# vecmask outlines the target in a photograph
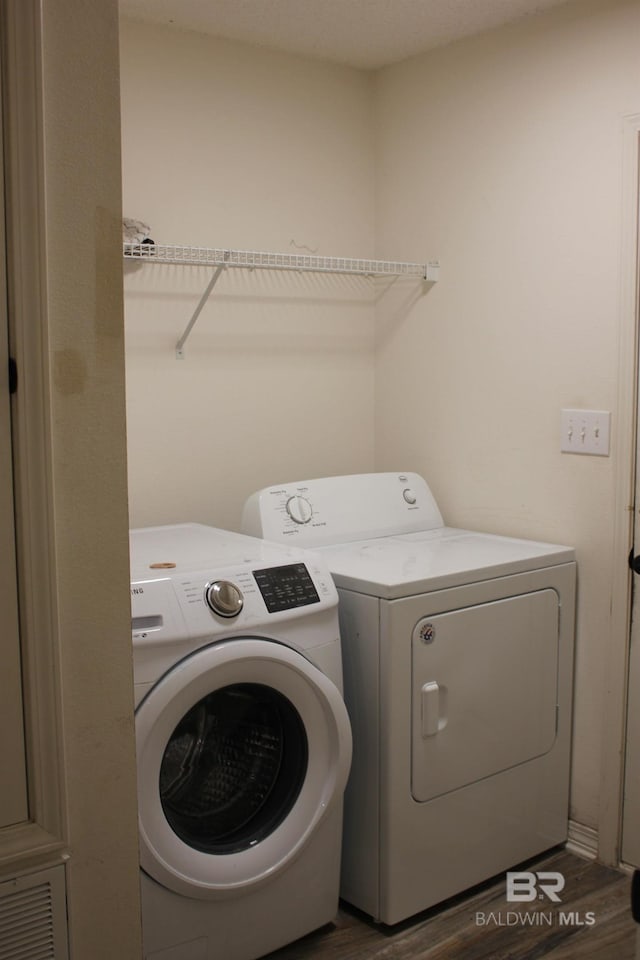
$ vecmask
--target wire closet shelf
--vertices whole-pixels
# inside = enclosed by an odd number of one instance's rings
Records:
[[[124,243],[124,259],[146,260],[158,263],[234,267],[238,268],[304,271],[374,276],[409,276],[430,279],[428,275],[437,268],[436,262],[422,263],[295,254],[176,245],[141,243]]]
[[[360,275],[370,277],[410,277],[432,282],[437,281],[439,274],[439,262],[434,260],[425,263],[319,256],[312,254],[291,254],[167,244],[124,242],[123,247],[123,259],[137,262],[214,267],[215,271],[176,347],[176,358],[184,359],[184,345],[195,323],[222,271],[227,268],[264,269],[333,274]]]

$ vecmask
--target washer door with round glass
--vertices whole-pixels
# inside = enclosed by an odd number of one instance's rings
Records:
[[[302,655],[280,643],[246,637],[209,645],[183,660],[157,683],[136,710],[141,867],[162,885],[190,897],[209,898],[252,887],[274,876],[298,855],[322,819],[341,800],[351,762],[351,735],[348,717],[341,694],[333,682]]]

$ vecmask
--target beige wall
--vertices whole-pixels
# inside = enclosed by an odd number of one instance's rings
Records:
[[[615,492],[623,117],[640,111],[639,3],[586,0],[411,60],[373,75],[193,34],[124,22],[122,28],[124,214],[149,222],[156,241],[239,247],[415,260],[442,259],[441,281],[425,291],[403,281],[375,291],[376,340],[373,344],[373,303],[361,281],[255,273],[223,276],[187,345],[187,360],[174,361],[173,349],[210,275],[209,270],[145,265],[128,267],[125,282],[131,515],[134,525],[193,519],[236,528],[245,494],[259,486],[298,477],[376,469],[413,469],[425,473],[450,524],[576,544],[580,568],[572,817],[591,828],[598,826],[604,679],[608,657]],[[612,410],[615,437],[611,458],[573,457],[559,453],[560,411],[564,406]]]
[[[221,278],[186,345],[186,359],[175,361],[175,346],[212,274],[209,268],[126,265],[127,379],[131,521],[135,526],[189,519],[237,528],[245,497],[257,487],[299,477],[370,470],[373,466],[373,394],[374,292],[368,280],[346,277],[229,271]],[[175,30],[124,21],[121,29],[124,214],[148,223],[157,242],[368,258],[373,254],[373,144],[371,78],[361,72]]]
[[[414,469],[427,475],[449,524],[575,544],[579,563],[579,588],[572,816],[584,825],[598,826],[603,699],[610,638],[611,573],[617,448],[608,459],[560,454],[560,408],[610,409],[616,424],[622,179],[622,125],[624,116],[640,111],[640,4],[605,2],[569,6],[392,67],[377,75],[377,256],[441,257],[441,281],[407,313],[392,306],[380,310],[376,376],[376,467]]]
[[[118,50],[118,13],[116,0],[106,0],[88,10],[83,0],[51,0],[43,5],[44,93],[44,128],[49,359],[53,498],[60,669],[69,851],[67,867],[71,947],[74,958],[134,960],[140,956],[139,892],[128,560],[122,297],[121,293]]]

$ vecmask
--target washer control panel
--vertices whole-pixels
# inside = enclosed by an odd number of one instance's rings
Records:
[[[305,563],[300,563],[272,567],[252,572],[269,613],[273,613],[321,602],[320,598]]]
[[[291,550],[292,556],[290,562],[271,563],[265,562],[242,568],[228,568],[223,572],[171,578],[190,635],[198,636],[218,630],[245,630],[256,624],[264,625],[268,621],[281,621],[310,614],[324,607],[331,608],[337,605],[337,593],[331,577],[324,564],[314,554]]]
[[[295,637],[294,645],[302,649],[316,645],[318,636],[324,637],[327,624],[335,622],[331,630],[338,638],[337,616],[338,594],[326,562],[319,554],[199,524],[189,523],[131,530],[131,600],[132,630],[137,684],[154,679],[176,661],[181,645],[196,641],[210,642],[237,636]]]

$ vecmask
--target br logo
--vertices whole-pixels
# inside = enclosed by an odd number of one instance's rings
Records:
[[[559,894],[565,886],[565,879],[560,872],[546,871],[536,873],[523,871],[524,872],[507,872],[506,879],[506,897],[508,901],[529,902],[546,897],[551,902],[560,902]]]

